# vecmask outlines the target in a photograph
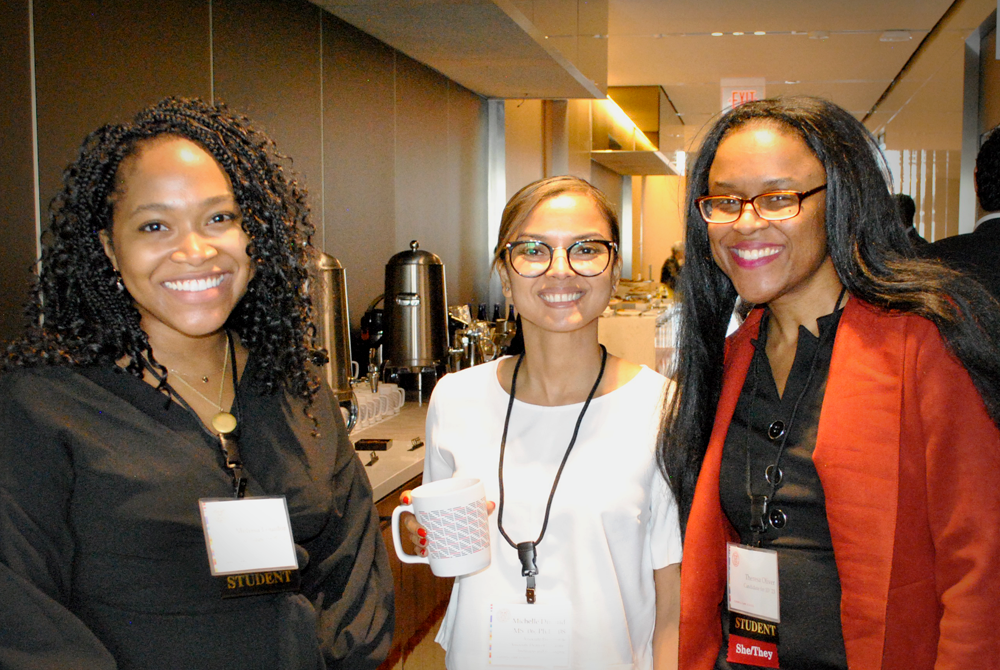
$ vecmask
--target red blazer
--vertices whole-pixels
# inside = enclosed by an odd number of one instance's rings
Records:
[[[889,314],[853,298],[845,307],[837,332],[813,458],[823,486],[832,541],[842,588],[841,617],[848,662],[851,668],[897,670],[1000,668],[1000,435],[965,369],[947,351],[934,324],[924,318]],[[739,540],[720,507],[719,474],[724,440],[752,358],[751,339],[758,334],[761,310],[756,310],[727,343],[724,382],[712,436],[701,471],[686,532],[681,578],[680,665],[683,670],[712,668],[722,641],[719,607],[725,598],[726,542]]]

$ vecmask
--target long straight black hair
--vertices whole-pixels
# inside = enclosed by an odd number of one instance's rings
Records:
[[[1000,427],[1000,307],[980,285],[936,262],[917,258],[905,236],[891,192],[891,180],[883,155],[867,129],[845,110],[825,100],[808,97],[788,97],[746,103],[722,116],[705,138],[688,177],[686,225],[686,259],[680,279],[683,310],[677,390],[666,408],[659,446],[659,462],[680,506],[682,528],[686,525],[696,483],[707,448],[722,387],[725,334],[737,295],[732,283],[713,261],[706,224],[693,200],[708,193],[708,175],[720,143],[732,132],[756,124],[774,125],[800,137],[825,167],[827,181],[825,222],[828,250],[840,280],[850,294],[884,310],[923,316],[935,323],[949,350],[968,371],[994,422]]]

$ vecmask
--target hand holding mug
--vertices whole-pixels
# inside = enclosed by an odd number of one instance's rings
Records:
[[[407,537],[418,555],[426,557],[427,529],[420,525],[415,516],[408,512],[401,513],[401,520],[400,525],[405,529]],[[399,505],[412,505],[412,490],[404,490],[400,495]],[[486,502],[487,515],[491,515],[496,510],[496,504],[490,500]]]
[[[490,537],[488,515],[493,507],[486,502],[484,487],[478,479],[464,478],[452,478],[429,483],[401,495],[402,504],[393,511],[392,528],[394,547],[398,557],[403,563],[428,563],[435,575],[443,577],[466,575],[486,568],[490,562]],[[419,556],[403,552],[400,531],[400,517],[407,512],[415,514],[417,518],[407,515],[405,527],[415,547],[419,548]]]

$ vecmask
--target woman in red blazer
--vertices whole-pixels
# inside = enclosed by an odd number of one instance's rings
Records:
[[[1000,627],[995,623],[1000,581],[1000,308],[979,285],[935,263],[916,259],[900,227],[884,160],[869,133],[852,115],[830,103],[812,98],[787,98],[748,103],[724,115],[706,137],[689,177],[685,267],[681,276],[684,316],[678,390],[664,420],[660,458],[679,503],[685,535],[681,580],[680,668],[1000,668]],[[737,296],[756,307],[733,337],[724,338]]]

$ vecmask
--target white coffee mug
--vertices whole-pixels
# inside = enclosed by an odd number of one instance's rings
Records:
[[[381,397],[377,394],[373,394],[367,390],[361,392],[359,401],[367,407],[368,426],[371,426],[379,422],[382,418],[382,402]]]
[[[379,393],[387,397],[389,401],[389,405],[390,411],[394,414],[398,414],[402,406],[405,402],[405,390],[394,383],[382,383],[379,387]]]
[[[489,526],[484,487],[479,479],[469,478],[458,479],[452,478],[425,484],[411,491],[412,504],[396,506],[392,516],[392,531],[395,550],[400,560],[406,563],[428,563],[434,575],[441,577],[450,577],[470,574],[488,567],[491,559]],[[402,512],[412,512],[427,532],[427,557],[405,554],[401,543],[399,521]]]

